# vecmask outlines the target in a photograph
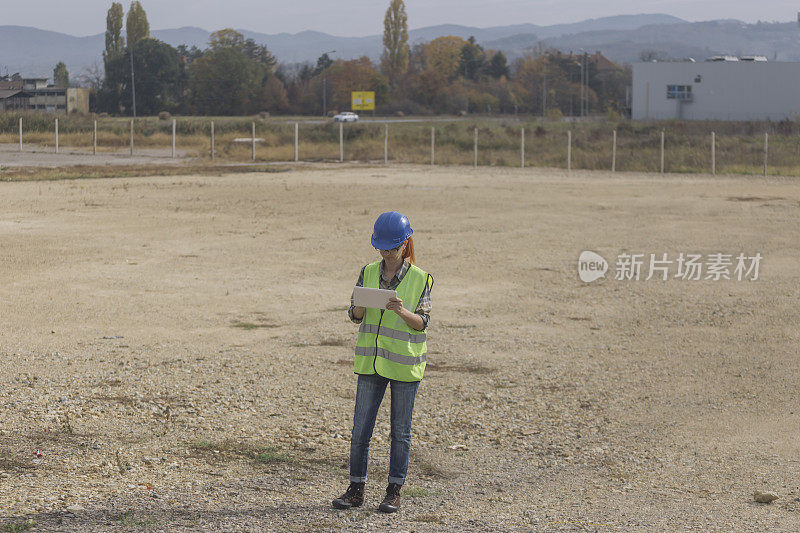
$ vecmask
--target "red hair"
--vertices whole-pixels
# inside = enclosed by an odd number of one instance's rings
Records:
[[[403,259],[409,258],[411,264],[415,264],[415,255],[413,241],[413,237],[410,236],[407,240],[404,250],[402,255]]]

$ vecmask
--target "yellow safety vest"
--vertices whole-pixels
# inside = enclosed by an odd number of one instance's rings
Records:
[[[366,308],[359,330],[355,351],[354,370],[356,374],[376,374],[389,379],[408,382],[418,381],[422,379],[426,363],[426,332],[410,328],[396,312],[383,309]],[[395,290],[407,309],[415,310],[426,285],[430,289],[433,284],[433,278],[424,271],[412,264]],[[379,288],[380,268],[380,261],[367,265],[364,270],[363,287]]]

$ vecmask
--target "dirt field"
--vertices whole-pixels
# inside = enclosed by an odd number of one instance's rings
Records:
[[[798,353],[800,342],[800,182],[775,178],[629,175],[541,170],[333,166],[279,173],[16,183],[0,183],[1,293],[4,311],[0,316],[0,527],[37,530],[370,530],[392,528],[408,531],[794,530],[800,522],[800,411]],[[345,312],[360,266],[378,257],[368,243],[374,216],[389,208],[406,212],[412,221],[419,264],[435,276],[428,368],[415,405],[410,471],[401,512],[387,516],[374,512],[385,488],[388,457],[388,400],[384,404],[373,441],[366,507],[350,512],[333,511],[329,501],[344,491],[355,385],[351,359],[356,329]],[[619,253],[762,253],[757,281],[614,280],[613,263]],[[607,279],[585,285],[577,277],[577,258],[582,250],[595,250],[613,264]],[[780,498],[769,505],[753,502],[753,490],[775,491]]]

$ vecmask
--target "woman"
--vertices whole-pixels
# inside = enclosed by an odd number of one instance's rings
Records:
[[[378,510],[389,513],[397,511],[400,505],[400,490],[404,483],[408,466],[411,422],[415,396],[426,365],[426,333],[431,309],[430,296],[434,278],[414,265],[413,232],[407,217],[396,211],[382,213],[375,222],[371,242],[383,259],[363,267],[356,285],[397,291],[397,297],[391,299],[384,310],[355,306],[352,297],[349,315],[352,321],[361,324],[355,350],[355,372],[358,376],[354,419],[350,451],[350,485],[344,494],[333,501],[333,506],[340,510],[363,505],[368,460],[368,450],[377,414],[387,386],[391,387],[391,443],[388,484],[385,497]]]

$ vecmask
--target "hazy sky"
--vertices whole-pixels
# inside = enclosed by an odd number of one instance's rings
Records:
[[[764,0],[759,2],[748,0],[708,1],[686,0],[661,1],[655,0],[520,0],[406,0],[410,29],[447,23],[481,27],[526,23],[545,25],[564,23],[620,14],[667,13],[690,21],[730,18],[753,22],[758,20],[787,22],[796,20],[800,2]],[[309,29],[344,36],[360,36],[381,33],[383,16],[389,0],[156,0],[142,0],[152,29],[197,26],[211,31],[225,27],[241,28],[266,33],[297,32]],[[100,33],[105,30],[105,15],[111,0],[36,0],[29,2],[5,2],[0,15],[0,25],[32,26],[80,36]],[[126,10],[131,0],[121,0]]]

